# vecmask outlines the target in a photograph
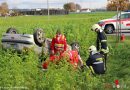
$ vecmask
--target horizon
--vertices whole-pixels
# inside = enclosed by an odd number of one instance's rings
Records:
[[[81,7],[82,8],[86,8],[95,9],[99,8],[97,9],[102,8],[106,8],[106,6],[107,0],[61,0],[63,1],[59,0],[48,0],[49,2],[49,8],[58,8],[62,9],[64,4],[69,2],[73,2],[80,5]],[[10,10],[11,9],[30,9],[43,8],[47,8],[47,0],[27,0],[29,1],[25,0],[15,0],[15,2],[12,0],[0,0],[0,5],[2,2],[6,2],[8,5]]]

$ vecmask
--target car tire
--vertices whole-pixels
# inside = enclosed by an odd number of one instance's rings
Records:
[[[6,32],[6,33],[13,34],[18,34],[17,30],[14,28],[8,28]]]
[[[108,34],[112,34],[114,31],[114,27],[111,25],[107,25],[105,28],[105,32]]]
[[[43,44],[45,40],[44,33],[42,29],[36,29],[33,35],[34,36],[34,40],[36,44],[37,45],[41,47]]]

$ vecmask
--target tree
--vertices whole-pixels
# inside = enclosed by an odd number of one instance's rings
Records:
[[[128,4],[128,10],[130,10],[130,1]]]
[[[6,2],[3,2],[0,7],[0,12],[2,16],[8,15],[6,14],[9,12],[8,5]]]
[[[64,6],[63,6],[65,10],[73,12],[77,10],[80,10],[81,8],[82,7],[78,4],[76,4],[72,2],[64,4]]]
[[[76,4],[76,10],[81,10],[81,6],[78,4]]]
[[[117,10],[118,7],[118,10],[127,10],[128,8],[129,0],[108,0],[107,9],[108,10]]]
[[[69,2],[70,7],[70,11],[74,12],[75,10],[76,12],[76,3],[75,5],[72,1],[70,4]]]
[[[67,4],[63,4],[65,5],[63,6],[65,10],[70,11],[70,7],[69,3],[65,3]]]

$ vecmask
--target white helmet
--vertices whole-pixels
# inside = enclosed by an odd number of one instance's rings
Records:
[[[91,29],[93,31],[97,30],[96,29],[100,30],[101,28],[98,24],[94,24]]]
[[[97,50],[95,46],[93,45],[89,47],[88,51],[93,53],[97,53]]]

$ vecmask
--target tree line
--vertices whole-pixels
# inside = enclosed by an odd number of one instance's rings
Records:
[[[106,0],[108,1],[107,6],[107,10],[110,11],[116,11],[117,9],[122,11],[127,10],[129,10],[130,8],[130,1],[128,0]]]
[[[108,11],[116,11],[117,9],[120,10],[124,11],[125,10],[130,10],[130,1],[128,0],[107,0],[108,2],[106,8]],[[72,2],[68,2],[70,3],[65,3],[63,6],[64,9],[70,12],[74,12],[78,10],[80,11],[81,10],[81,6],[79,4]],[[5,2],[4,2],[0,4],[0,16],[6,16],[9,12],[8,4]]]

